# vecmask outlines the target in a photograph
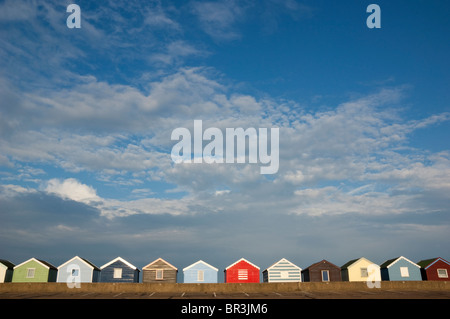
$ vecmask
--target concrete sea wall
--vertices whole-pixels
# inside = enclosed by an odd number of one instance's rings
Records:
[[[218,292],[222,293],[245,292],[252,293],[275,292],[314,291],[355,291],[375,289],[386,290],[413,291],[428,290],[439,290],[450,291],[450,282],[442,281],[414,281],[396,282],[382,281],[379,288],[369,288],[365,282],[331,282],[327,283],[319,282],[279,283],[224,283],[206,284],[168,283],[81,283],[79,288],[70,288],[64,283],[0,283],[0,292],[51,292],[55,293],[60,292],[74,292],[121,293],[168,292],[172,293],[193,292]]]

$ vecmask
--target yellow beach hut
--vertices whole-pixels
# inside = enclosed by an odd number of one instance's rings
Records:
[[[357,259],[351,260],[345,264],[341,268],[341,275],[343,281],[381,281],[381,277],[380,266],[365,258],[363,257]]]

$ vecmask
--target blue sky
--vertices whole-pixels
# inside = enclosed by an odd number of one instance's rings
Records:
[[[68,1],[0,1],[0,257],[19,263],[34,256],[58,265],[78,254],[100,266],[119,255],[141,268],[160,256],[181,269],[201,259],[221,270],[243,256],[264,269],[283,257],[304,268],[324,258],[340,266],[349,260],[363,256],[377,263],[402,255],[414,261],[440,256],[449,260],[450,154],[449,58],[450,5],[444,1],[304,1],[287,0],[227,1],[75,1],[81,8],[81,29],[69,29],[66,24]],[[257,164],[174,164],[171,158],[171,132],[178,127],[192,128],[194,120],[202,120],[204,127],[280,128],[279,169],[275,175],[261,175]],[[381,7],[381,29],[368,29],[366,7],[373,2]]]

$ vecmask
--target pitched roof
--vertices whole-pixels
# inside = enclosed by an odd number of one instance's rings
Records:
[[[425,268],[430,264],[438,258],[432,258],[430,259],[422,260],[416,263],[422,268]]]
[[[48,267],[52,269],[57,269],[55,266],[46,261],[42,260],[39,259],[38,261],[44,264]]]
[[[395,261],[401,257],[397,257],[392,259],[387,260],[379,266],[381,267],[379,268],[386,268],[390,265]]]
[[[14,266],[14,270],[15,269],[31,261],[34,261],[40,264],[46,268],[50,269],[54,269],[57,270],[57,268],[51,264],[45,261],[38,259],[37,259],[33,257],[25,261],[18,265]]]
[[[96,270],[100,270],[99,268],[88,260],[84,258],[80,258]]]
[[[163,259],[161,258],[159,258],[155,260],[149,264],[143,267],[143,269],[146,268],[148,268],[155,263],[159,261],[162,261],[163,262],[175,270],[179,270],[177,268],[169,263]]]
[[[306,268],[301,271],[306,271],[322,263],[326,263],[329,264],[334,267],[340,269],[340,267],[324,259],[320,261],[312,264]]]
[[[367,261],[371,263],[372,263],[371,261],[364,257],[359,257],[361,258],[354,259],[349,261],[342,266],[341,267],[342,270],[344,270],[351,266],[353,264],[360,260],[362,260],[362,259]]]
[[[450,262],[449,262],[444,259],[440,257],[435,257],[437,258],[433,258],[419,261],[417,264],[422,268],[427,268],[433,264],[437,261],[440,260],[450,265]]]
[[[348,267],[349,266],[354,263],[358,260],[360,259],[354,259],[352,260],[351,260],[346,263],[342,266],[341,265],[341,269],[347,269]]]
[[[107,263],[100,267],[101,270],[107,267],[117,261],[121,261],[122,262],[134,270],[136,270],[137,268],[138,272],[140,270],[138,268],[127,261],[120,257],[116,257],[116,258]]]
[[[260,269],[259,267],[254,264],[243,258],[242,258],[238,260],[232,264],[225,268],[225,270],[226,270],[232,267],[238,263],[242,261],[243,261],[258,269]]]
[[[300,267],[296,265],[284,258],[283,258],[278,261],[274,263],[270,266],[266,268],[263,272],[269,271],[268,270],[281,262],[286,262],[290,264],[290,265],[295,267],[299,269],[300,271],[301,269]]]
[[[219,270],[215,267],[214,267],[207,263],[201,260],[198,261],[184,268],[183,271],[185,271],[191,268],[200,263],[201,263],[215,270],[216,271],[217,271]]]
[[[15,265],[11,262],[7,260],[1,259],[0,258],[0,263],[4,265],[9,269],[13,269]]]
[[[95,265],[88,260],[84,258],[82,258],[78,256],[74,256],[74,257],[62,264],[58,267],[58,269],[61,268],[75,259],[78,259],[85,263],[93,269],[96,270],[100,271],[100,269]]]
[[[388,268],[390,267],[398,261],[402,259],[407,261],[413,265],[419,267],[419,268],[421,267],[417,264],[402,256],[399,256],[399,257],[387,260],[379,266],[381,267],[379,268]]]

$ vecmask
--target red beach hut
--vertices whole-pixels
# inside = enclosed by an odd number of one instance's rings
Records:
[[[229,266],[224,270],[225,275],[224,278],[225,283],[260,283],[260,268],[243,258],[242,258],[237,261]]]
[[[450,281],[450,262],[440,257],[424,260],[417,263],[421,268],[422,280]]]

